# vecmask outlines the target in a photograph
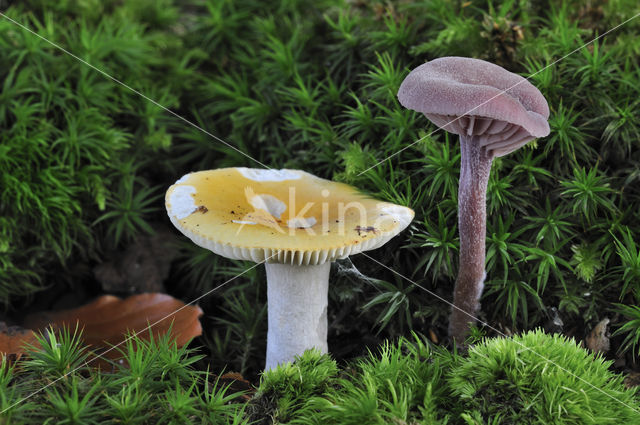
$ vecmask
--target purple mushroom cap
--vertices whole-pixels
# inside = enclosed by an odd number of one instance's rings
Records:
[[[493,157],[505,155],[517,149],[534,138],[547,136],[550,131],[548,123],[549,109],[546,100],[536,87],[524,78],[494,64],[478,59],[458,57],[445,57],[430,61],[412,70],[400,86],[398,93],[398,99],[403,106],[420,112],[437,125],[450,132],[465,136],[475,136],[479,144]]]

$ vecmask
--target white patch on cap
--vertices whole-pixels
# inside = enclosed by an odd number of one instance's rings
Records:
[[[174,188],[169,198],[170,209],[169,213],[174,216],[179,220],[187,217],[194,212],[197,208],[194,201],[194,197],[192,195],[196,193],[196,187],[185,185],[183,186],[178,186]]]
[[[233,223],[242,224],[256,225],[257,223],[252,221],[234,220],[232,220]]]
[[[313,217],[303,218],[299,218],[297,217],[287,221],[287,226],[290,228],[308,228],[314,226],[317,222],[317,220]]]
[[[408,210],[407,208],[397,205],[389,204],[385,204],[379,209],[382,213],[391,215],[396,216],[402,216],[407,214]]]
[[[258,194],[249,200],[249,202],[253,207],[257,209],[261,209],[266,211],[270,214],[277,219],[280,219],[281,215],[287,208],[286,204],[277,198],[271,195],[265,194]]]
[[[391,219],[397,221],[402,228],[406,227],[412,220],[414,216],[413,211],[409,208],[397,205],[391,204],[384,204],[379,210],[385,215],[377,219],[375,224],[380,225],[379,220],[385,221]]]
[[[259,181],[263,182],[268,181],[280,181],[301,179],[302,174],[294,170],[280,169],[282,170],[268,169],[256,169],[241,167],[236,168],[244,177],[255,181]]]
[[[191,173],[189,173],[183,176],[174,183],[176,184],[181,184],[187,181],[190,176]]]

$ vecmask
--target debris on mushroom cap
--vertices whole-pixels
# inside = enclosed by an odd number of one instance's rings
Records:
[[[166,207],[172,223],[196,244],[228,258],[302,265],[320,264],[360,252],[380,247],[406,227],[413,218],[414,212],[409,208],[373,199],[360,193],[354,188],[345,184],[329,181],[299,170],[266,170],[242,168],[225,168],[191,173],[176,181],[166,192]],[[366,232],[357,229],[372,229]]]
[[[403,106],[421,112],[437,125],[452,133],[469,136],[477,136],[479,143],[495,156],[502,156],[518,148],[534,138],[547,136],[550,130],[548,125],[549,109],[544,96],[526,79],[494,64],[477,59],[457,57],[444,57],[428,62],[412,70],[402,83],[398,92],[398,99]]]

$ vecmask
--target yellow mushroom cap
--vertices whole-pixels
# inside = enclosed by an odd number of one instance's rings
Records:
[[[323,179],[299,170],[273,170],[242,168],[224,168],[215,170],[193,172],[184,176],[168,189],[166,195],[166,208],[172,223],[196,244],[228,258],[298,265],[316,265],[382,246],[406,227],[413,220],[414,212],[409,208],[376,200],[364,195],[351,186]]]

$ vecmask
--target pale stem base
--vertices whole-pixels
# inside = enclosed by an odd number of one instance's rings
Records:
[[[485,275],[486,212],[486,194],[492,159],[480,146],[475,137],[460,135],[461,155],[461,168],[458,197],[459,208],[458,213],[460,244],[460,256],[459,271],[454,290],[454,305],[449,323],[449,335],[455,340],[458,345],[463,345],[464,341],[470,330],[470,325],[475,323],[480,307],[479,301],[483,290]]]
[[[323,353],[328,353],[327,338],[327,315],[329,274],[331,263],[329,262],[320,265],[298,266],[269,263],[265,264],[267,275],[268,319],[268,328],[266,362],[265,370],[271,369],[284,362],[293,362],[296,355],[300,355],[307,349],[316,348]]]

